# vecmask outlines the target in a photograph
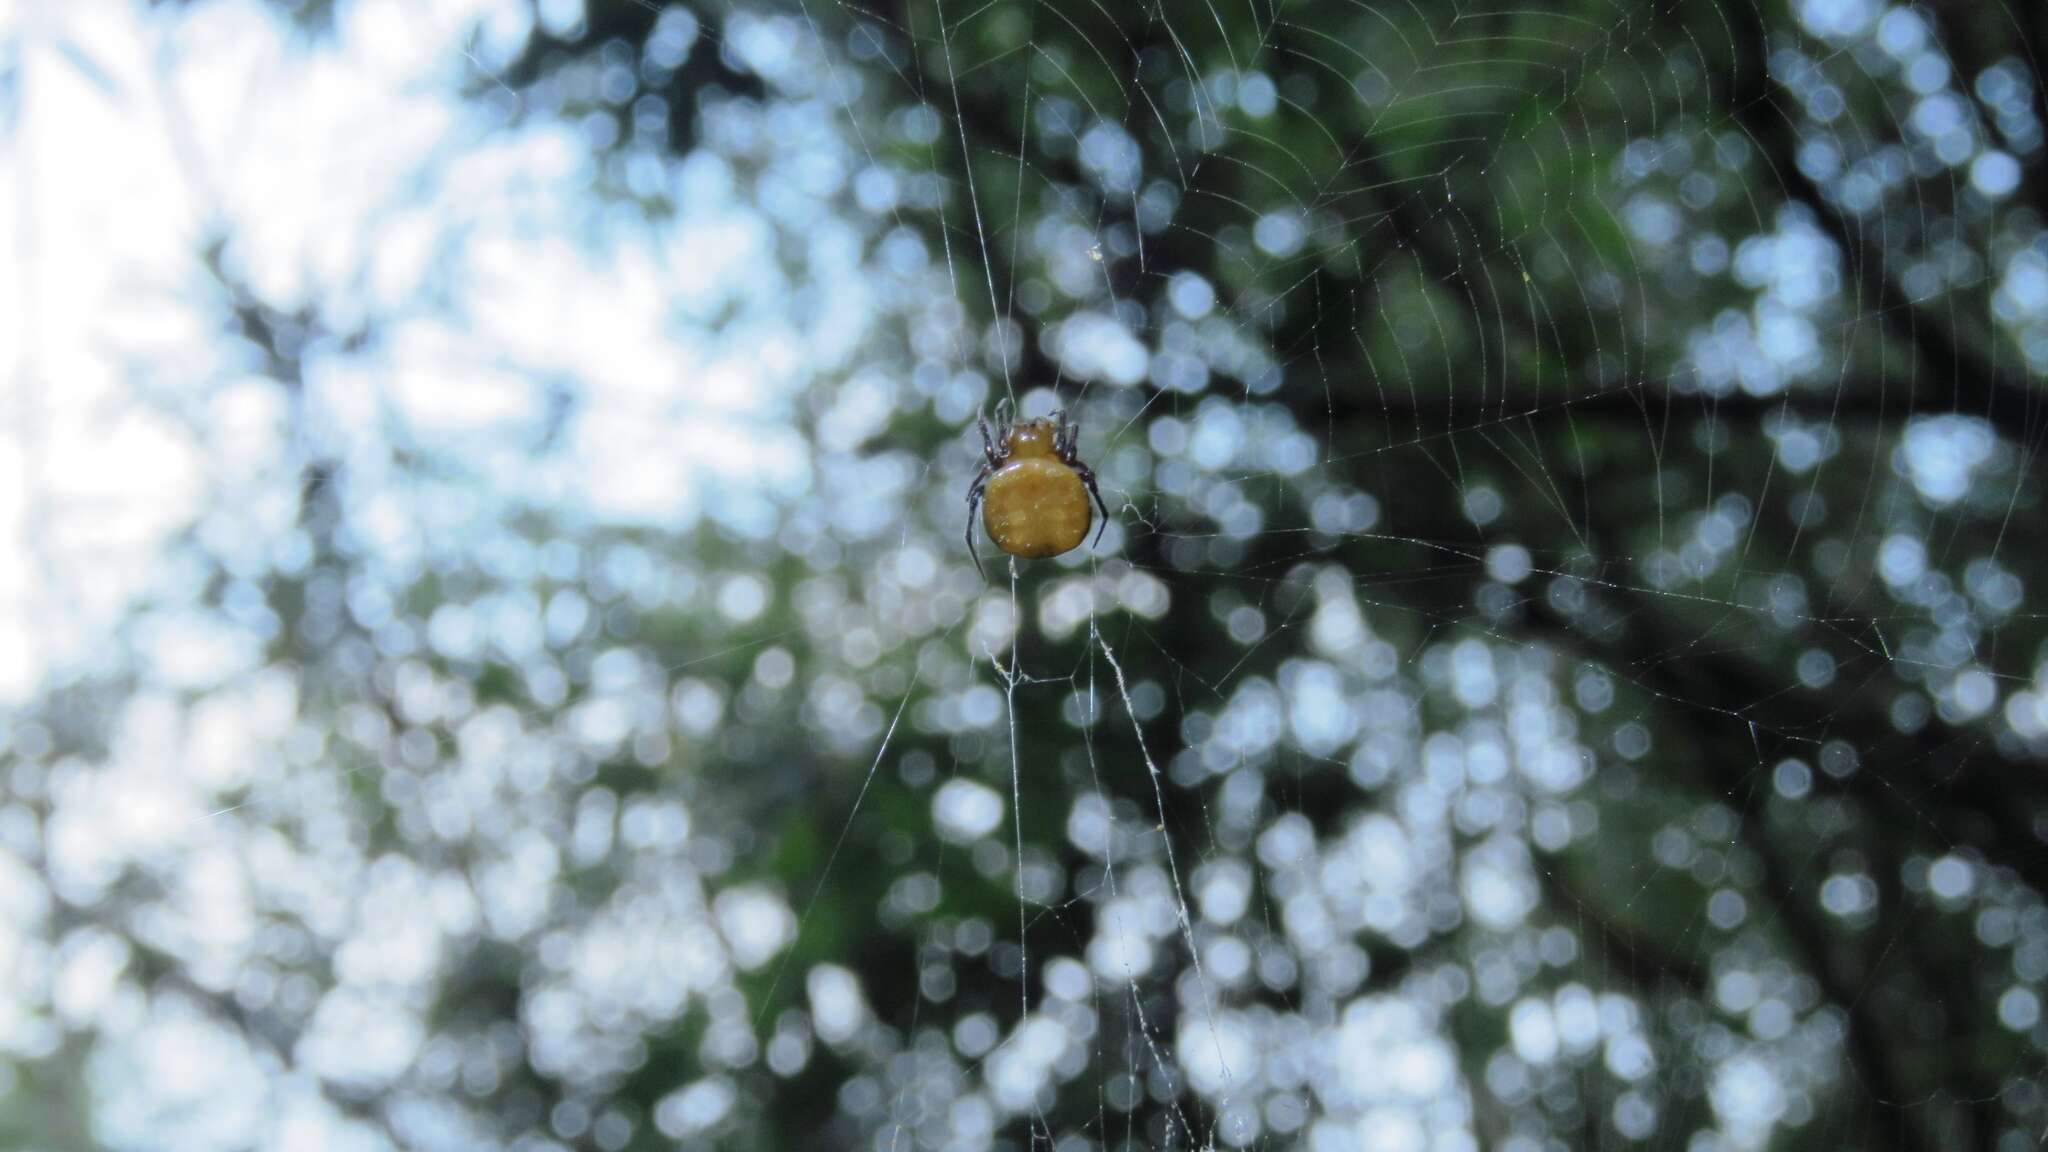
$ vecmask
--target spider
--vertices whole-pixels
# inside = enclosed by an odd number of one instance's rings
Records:
[[[1077,426],[1062,409],[1047,417],[1012,422],[1007,399],[996,406],[997,433],[991,438],[988,422],[978,419],[985,459],[968,492],[969,517],[965,536],[979,572],[986,578],[972,534],[975,507],[980,504],[986,533],[1003,552],[1022,558],[1045,558],[1062,554],[1082,544],[1091,520],[1090,496],[1101,515],[1098,543],[1109,518],[1093,472],[1076,455]]]

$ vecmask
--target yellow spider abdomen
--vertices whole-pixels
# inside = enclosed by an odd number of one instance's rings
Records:
[[[992,473],[983,494],[983,524],[990,538],[1003,552],[1029,560],[1060,555],[1083,543],[1093,518],[1088,493],[1079,475],[1069,466],[1052,456],[1026,456],[1012,460]]]

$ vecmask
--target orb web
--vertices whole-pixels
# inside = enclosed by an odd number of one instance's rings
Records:
[[[938,175],[890,206],[935,215],[951,378],[934,401],[1075,410],[1117,510],[1110,546],[1026,579],[1011,565],[999,641],[974,654],[1005,705],[980,771],[1008,775],[1015,889],[1017,1010],[995,1047],[936,1091],[922,1064],[877,1111],[891,1148],[946,1144],[944,1101],[989,1100],[990,1129],[1048,1147],[1541,1147],[1545,1139],[1659,1147],[1754,1147],[1802,1137],[1910,1148],[2034,1123],[2001,1085],[2041,1063],[2015,1050],[1966,1089],[1917,1082],[1876,1004],[1944,967],[1914,936],[1974,900],[2029,899],[2043,844],[2023,816],[1986,840],[1970,812],[1997,806],[1994,766],[2032,758],[2033,625],[1966,588],[2002,584],[2038,425],[2028,379],[2041,370],[2014,296],[2036,215],[2012,198],[2040,131],[2023,39],[2006,56],[1960,40],[2020,34],[2011,11],[1962,33],[1916,8],[1814,1],[1780,14],[1740,3],[1563,9],[1359,4],[1328,30],[1285,5],[1153,5],[1135,17],[1033,3],[838,9],[849,56],[887,63],[857,107],[891,107],[896,138],[863,141],[878,170],[907,148]],[[1026,821],[1067,825],[1065,887],[1030,895]],[[1934,998],[1979,1019],[2011,978],[1965,961]],[[1069,693],[1065,729],[1018,711],[1019,693]],[[1873,854],[1867,837],[1896,833],[1911,847]],[[1927,584],[1936,537],[1953,574]],[[1083,770],[1053,767],[1078,738]]]

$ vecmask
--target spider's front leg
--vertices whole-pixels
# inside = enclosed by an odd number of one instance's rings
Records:
[[[997,465],[998,453],[995,441],[992,439],[987,421],[978,417],[977,422],[984,449],[985,464],[983,468],[982,477],[977,483],[984,483],[988,471]]]

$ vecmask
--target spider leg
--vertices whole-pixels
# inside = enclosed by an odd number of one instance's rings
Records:
[[[1085,484],[1101,516],[1096,542],[1098,546],[1106,528],[1110,516],[1099,490],[1097,479],[1091,468],[1076,461],[1069,464]]]
[[[1078,446],[1079,424],[1063,409],[1053,413],[1051,417],[1055,427],[1055,450],[1060,459],[1071,466],[1079,465]]]
[[[997,450],[994,442],[991,437],[987,421],[978,417],[977,422],[983,445],[986,464],[984,470],[994,465],[997,459]]]
[[[985,584],[986,577],[973,536],[975,514],[980,505],[991,470],[991,465],[984,465],[971,485],[967,498],[968,512],[965,534],[965,538],[979,575]]]

